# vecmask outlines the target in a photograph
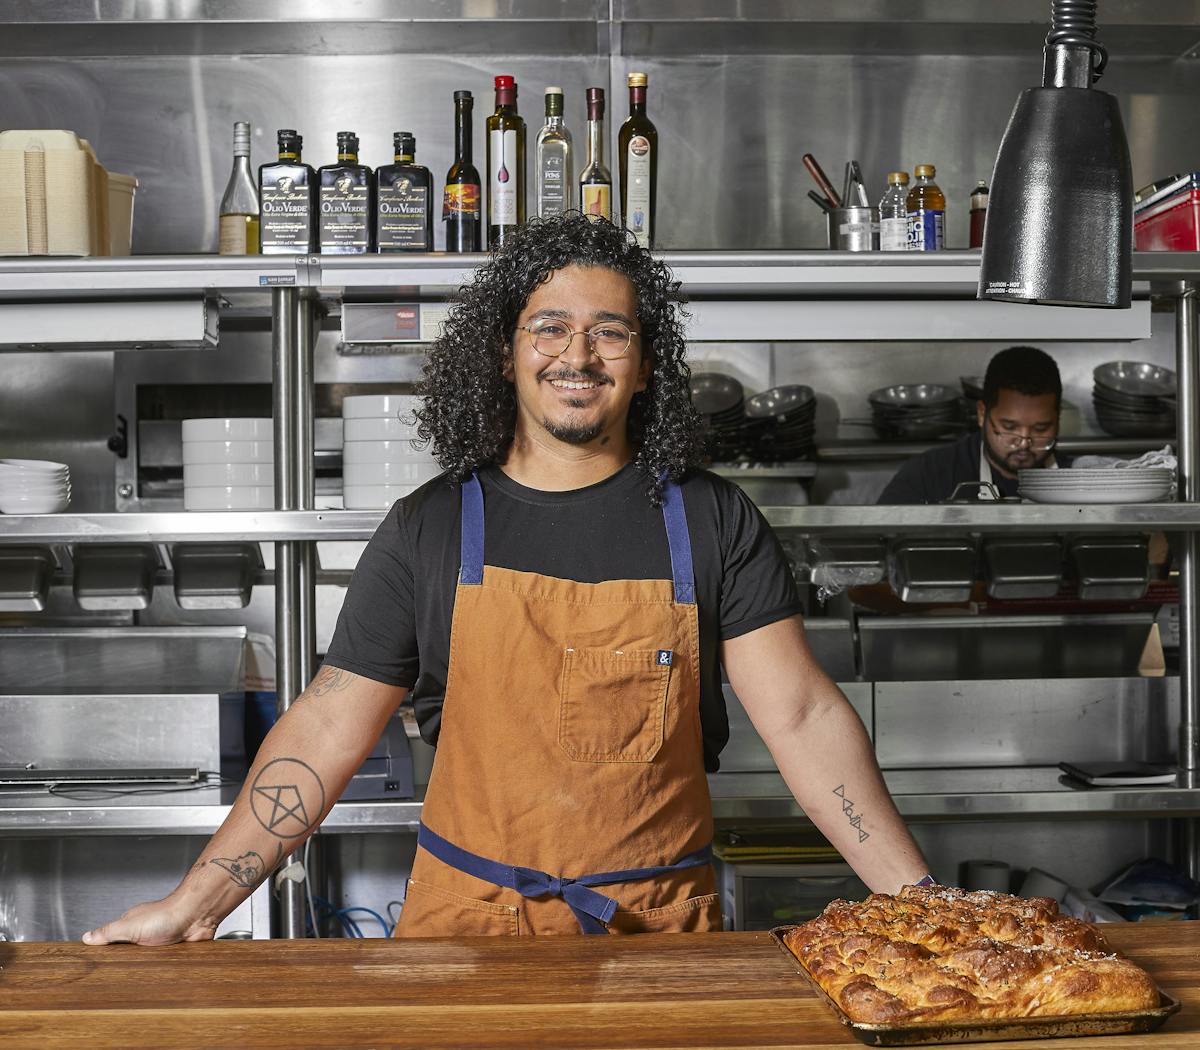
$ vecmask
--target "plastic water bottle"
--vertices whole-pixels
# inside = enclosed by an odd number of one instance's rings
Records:
[[[889,172],[887,177],[888,185],[879,205],[880,221],[880,250],[885,251],[908,251],[908,224],[907,201],[909,177],[907,171]]]

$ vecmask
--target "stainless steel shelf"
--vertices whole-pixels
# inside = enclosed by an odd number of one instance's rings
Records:
[[[1074,787],[1053,767],[1000,768],[885,771],[885,779],[901,814],[908,820],[1047,819],[1186,817],[1200,815],[1200,780],[1185,773],[1172,785],[1119,788]],[[0,793],[0,836],[27,837],[46,835],[211,835],[226,817],[238,789],[237,785],[152,801],[140,796],[130,800],[73,801],[43,793]],[[709,777],[714,816],[723,822],[806,819],[778,773],[715,774]],[[321,832],[338,834],[414,831],[421,818],[422,800],[337,803],[322,825]]]
[[[1184,503],[1065,505],[1026,504],[966,504],[915,506],[818,506],[761,508],[769,524],[776,528],[790,529],[805,533],[836,531],[840,534],[883,535],[920,532],[935,533],[987,533],[1013,531],[1048,532],[1174,531],[1200,529],[1200,505]]]
[[[1098,532],[1118,530],[1181,531],[1200,529],[1200,504],[1167,503],[1070,506],[1025,503],[996,505],[970,504],[920,506],[789,506],[760,508],[771,526],[806,533],[836,531],[842,534],[888,535],[914,531],[940,533],[1027,531],[1032,532]],[[297,511],[100,513],[94,514],[0,515],[0,544],[172,543],[185,542],[346,540],[369,540],[385,515],[385,510],[359,511],[311,510]]]
[[[195,293],[260,294],[279,286],[309,289],[329,297],[383,293],[393,300],[415,295],[438,297],[449,295],[468,280],[488,256],[433,253],[405,255],[401,261],[389,256],[140,256],[88,259],[0,259],[0,300],[35,301],[182,296]],[[883,298],[903,296],[975,298],[980,252],[973,250],[932,253],[858,253],[812,250],[747,252],[665,252],[660,256],[674,271],[689,296],[726,298],[741,296]],[[1150,285],[1200,280],[1200,253],[1134,253],[1133,272],[1144,293]]]
[[[183,542],[357,540],[369,539],[386,514],[385,510],[355,511],[304,510],[300,511],[193,512],[181,511],[133,513],[59,514],[19,516],[0,514],[0,543],[69,544],[109,542]]]
[[[908,820],[972,820],[982,818],[1031,819],[1105,817],[1183,817],[1200,815],[1200,783],[1193,774],[1181,773],[1174,785],[1109,788],[1075,786],[1054,767],[1007,767],[946,769],[884,770],[885,782],[901,814]],[[724,821],[796,818],[804,817],[778,773],[723,774],[709,778],[715,817]]]

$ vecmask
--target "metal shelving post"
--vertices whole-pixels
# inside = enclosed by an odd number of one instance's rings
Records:
[[[300,335],[298,323],[299,295],[295,288],[277,288],[272,291],[272,321],[275,506],[280,510],[298,510],[298,426]],[[300,692],[300,635],[299,631],[300,563],[300,544],[292,540],[275,543],[275,597],[277,714],[282,716]],[[298,883],[286,878],[280,886],[278,932],[287,939],[304,936],[304,898]],[[292,863],[297,857],[293,855],[285,859],[285,863]]]
[[[1197,636],[1197,600],[1200,595],[1197,532],[1188,530],[1178,538],[1181,546],[1178,562],[1180,602],[1180,721],[1178,762],[1181,769],[1194,776],[1200,765],[1200,640]],[[1176,345],[1178,388],[1178,458],[1180,498],[1189,503],[1200,501],[1200,421],[1197,417],[1197,398],[1200,393],[1200,334],[1197,327],[1196,287],[1184,282],[1180,287],[1176,305]],[[1184,822],[1183,851],[1185,864],[1191,877],[1200,877],[1200,821],[1194,818]]]

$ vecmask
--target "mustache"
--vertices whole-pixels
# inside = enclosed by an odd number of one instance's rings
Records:
[[[569,368],[551,366],[539,376],[539,381],[549,381],[556,380],[572,382],[593,382],[605,384],[612,384],[612,379],[604,374],[579,371]]]

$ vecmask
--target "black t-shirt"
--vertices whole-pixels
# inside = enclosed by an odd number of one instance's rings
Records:
[[[427,483],[393,506],[366,548],[353,575],[325,663],[391,685],[413,687],[413,703],[422,738],[436,745],[447,673],[450,631],[460,559],[461,488],[443,476]],[[644,476],[630,464],[601,483],[568,492],[547,492],[523,487],[492,466],[479,471],[485,502],[485,564],[588,584],[621,579],[672,579],[670,557],[662,511],[649,503]],[[695,471],[681,483],[691,539],[697,591],[700,648],[701,708],[706,770],[715,771],[729,732],[721,685],[717,644],[802,611],[798,594],[780,544],[758,510],[740,488],[708,472]]]

